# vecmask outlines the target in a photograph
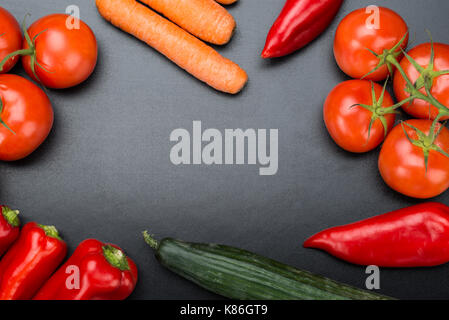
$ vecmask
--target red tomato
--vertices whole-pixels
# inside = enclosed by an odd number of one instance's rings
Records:
[[[423,69],[429,69],[424,71],[422,75],[412,64],[407,58],[403,58],[401,62],[401,66],[412,83],[416,83],[419,78],[423,79],[427,78],[431,85],[431,94],[440,102],[444,105],[449,107],[449,74],[438,74],[438,72],[449,70],[449,45],[438,43],[434,43],[434,68],[428,68],[431,61],[431,43],[425,43],[414,48],[408,53]],[[414,117],[424,119],[434,119],[438,114],[438,109],[427,102],[416,98],[412,103],[405,104],[402,108],[409,114]],[[398,70],[396,70],[394,78],[394,90],[396,97],[400,100],[404,100],[409,97],[409,93],[405,92],[406,82]],[[419,90],[426,95],[425,87]],[[440,119],[448,119],[449,117],[444,117]]]
[[[438,196],[449,188],[449,158],[433,148],[431,141],[423,142],[424,148],[415,145],[410,142],[404,132],[404,128],[411,140],[418,140],[418,136],[415,130],[408,126],[407,123],[411,125],[428,135],[431,130],[432,120],[410,120],[401,125],[396,126],[388,136],[383,145],[379,158],[379,169],[383,179],[393,189],[407,196],[422,199],[426,199]],[[449,130],[444,127],[433,143],[438,147],[445,152],[449,152]],[[425,161],[425,150],[429,151],[427,171]],[[435,131],[439,129],[442,124],[437,124]]]
[[[371,23],[376,22],[375,19],[376,12],[367,12],[367,9],[363,8],[354,11],[346,16],[341,22],[337,29],[334,44],[334,54],[337,62],[342,71],[353,78],[360,79],[376,68],[379,63],[380,59],[366,49],[374,51],[377,55],[382,55],[385,50],[392,50],[401,40],[406,35],[405,39],[401,46],[404,49],[408,43],[408,28],[404,20],[395,12],[387,8],[380,7],[378,16],[379,28],[377,29]],[[388,66],[384,65],[375,72],[364,78],[375,81],[380,81],[386,79],[389,73]],[[394,54],[399,56],[401,51],[398,47]]]
[[[16,20],[8,11],[1,7],[0,8],[0,62],[9,54],[21,49],[22,47],[22,35],[21,31],[20,26]],[[14,67],[18,60],[17,56],[9,59],[4,65],[2,70],[0,73],[7,73]]]
[[[327,128],[332,138],[339,146],[348,151],[356,153],[360,153],[367,152],[374,149],[384,140],[385,134],[385,128],[380,120],[380,116],[384,117],[388,132],[393,127],[395,120],[395,114],[391,113],[383,114],[385,108],[390,107],[394,104],[390,94],[386,91],[383,101],[379,101],[383,90],[381,86],[366,80],[350,80],[337,85],[331,92],[327,98],[324,107],[324,120]],[[350,107],[357,104],[361,104],[372,107],[372,111],[360,106]],[[377,103],[373,106],[372,90],[373,86]],[[369,131],[370,123],[374,120],[370,132]]]
[[[50,88],[61,89],[75,86],[86,80],[91,74],[96,66],[97,58],[97,42],[94,34],[90,28],[83,21],[79,20],[79,29],[69,29],[65,23],[72,24],[74,18],[65,14],[53,14],[42,18],[32,24],[28,30],[28,34],[32,40],[36,35],[35,45],[35,50],[36,60],[41,66],[36,65],[36,73],[41,83],[45,86]],[[22,59],[24,67],[29,76],[37,81],[32,71],[31,64],[31,57],[25,54]],[[23,48],[27,49],[31,46],[24,40]]]
[[[0,160],[7,161],[13,161],[21,159],[29,155],[43,143],[51,130],[53,123],[53,110],[50,101],[42,89],[30,81],[18,76],[9,74],[0,75],[0,98],[3,106],[0,115],[1,120],[10,128],[10,130],[4,125],[0,124]]]

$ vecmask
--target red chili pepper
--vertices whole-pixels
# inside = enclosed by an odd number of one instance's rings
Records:
[[[66,243],[60,238],[58,232],[54,226],[44,226],[31,222],[24,226],[19,238],[0,261],[0,300],[24,300],[32,298],[35,293],[52,274],[65,257],[67,249]]]
[[[321,232],[311,237],[304,243],[304,247],[321,249],[343,260],[360,265],[375,265],[381,267],[427,267],[440,265],[449,262],[449,207],[439,203],[427,203],[406,208],[348,225],[329,229]]]
[[[89,239],[82,242],[77,248],[74,253],[69,259],[45,284],[39,291],[33,299],[36,300],[122,300],[127,298],[134,290],[137,280],[137,268],[134,262],[124,254],[120,248],[111,244],[105,244],[97,240]]]
[[[272,27],[268,35],[264,49],[262,53],[262,58],[271,58],[282,57],[302,48],[321,34],[329,25],[335,17],[341,6],[344,0],[287,0],[287,1],[279,16]]]
[[[4,254],[15,241],[18,237],[20,232],[20,220],[18,217],[19,211],[15,210],[12,210],[6,206],[0,206],[1,213],[0,218],[0,257]]]

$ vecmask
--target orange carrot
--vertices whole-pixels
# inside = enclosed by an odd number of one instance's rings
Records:
[[[234,18],[228,11],[213,0],[138,0],[146,4],[153,9],[166,17],[170,20],[195,36],[207,42],[220,45],[228,43],[232,36],[236,25]]]
[[[220,91],[233,94],[237,93],[243,88],[246,83],[248,78],[246,72],[236,64],[230,60],[223,57],[213,49],[198,39],[171,22],[167,20],[143,5],[134,0],[96,0],[97,7],[101,15],[107,20],[124,31],[133,35],[137,38],[145,42],[191,74],[200,80],[205,82],[212,87]]]
[[[228,5],[232,4],[238,1],[239,0],[214,0],[221,4]]]

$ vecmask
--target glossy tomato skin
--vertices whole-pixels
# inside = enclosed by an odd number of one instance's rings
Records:
[[[5,161],[15,161],[26,157],[39,147],[45,140],[50,132],[53,125],[54,116],[52,107],[48,98],[42,89],[30,81],[16,75],[8,74],[0,75],[0,98],[3,103],[3,111],[0,116],[3,121],[14,131],[14,134],[2,125],[0,125],[0,160]]]
[[[29,27],[28,32],[31,38],[42,32],[36,39],[36,55],[37,61],[48,71],[46,71],[36,65],[36,73],[41,83],[48,88],[61,89],[72,87],[81,83],[87,79],[92,73],[96,67],[98,53],[97,42],[94,34],[87,24],[79,20],[80,29],[70,29],[66,26],[67,21],[73,21],[71,16],[64,14],[52,14],[36,21]],[[30,64],[31,60],[30,56],[24,56],[22,59],[24,67],[29,76],[37,81],[32,72]],[[23,47],[28,48],[28,43],[24,40]]]
[[[382,147],[379,158],[379,168],[381,176],[390,187],[398,192],[410,197],[421,199],[428,199],[438,196],[449,188],[449,158],[436,151],[431,150],[428,160],[428,168],[426,173],[424,157],[422,148],[412,145],[407,139],[401,125],[397,125],[389,134]],[[449,130],[444,128],[434,143],[447,152],[449,152]],[[429,133],[432,123],[430,120],[409,120],[407,122],[427,134]],[[418,139],[414,130],[405,125],[404,126],[411,139]]]
[[[366,80],[349,80],[338,85],[331,91],[326,100],[324,106],[324,120],[329,133],[334,141],[342,148],[350,152],[359,153],[367,152],[372,150],[382,143],[385,134],[384,127],[378,118],[373,124],[369,136],[368,131],[372,116],[372,112],[359,106],[351,107],[356,104],[361,104],[372,105],[372,91],[371,82]],[[385,92],[385,96],[383,102],[382,107],[391,107],[394,103],[392,98],[388,92]],[[395,114],[385,114],[389,131],[393,127],[395,119]],[[382,87],[374,82],[374,86],[377,100],[381,95]]]
[[[4,8],[0,7],[0,36],[0,56],[0,62],[9,54],[18,50],[22,49],[22,35],[21,31],[20,26],[15,18]],[[7,63],[3,67],[3,69],[0,73],[6,73],[10,71],[15,65],[18,61],[20,57],[16,56],[9,59]]]
[[[374,14],[371,12],[367,13],[366,9],[362,8],[354,11],[349,14],[342,20],[337,29],[334,42],[334,53],[337,63],[343,72],[352,78],[359,79],[366,75],[378,65],[379,61],[367,48],[378,54],[382,54],[385,50],[391,50],[404,36],[409,31],[406,22],[395,12],[387,8],[379,7],[379,29],[372,28],[368,27],[367,21],[370,22],[370,17]],[[385,65],[378,70],[365,78],[366,80],[380,81],[386,79],[389,73],[388,69]],[[408,34],[406,39],[402,44],[402,48],[406,48],[408,41]]]
[[[426,119],[434,119],[438,114],[438,109],[423,100],[416,99],[411,103],[407,103],[401,108],[415,118]],[[431,94],[440,102],[444,105],[449,107],[449,74],[439,76],[434,79]],[[440,71],[449,70],[449,44],[434,43],[435,58],[434,63],[434,71]],[[431,43],[425,43],[417,46],[407,53],[420,65],[424,68],[428,67],[431,57]],[[409,97],[409,93],[405,92],[406,82],[398,70],[396,69],[394,79],[394,91],[398,100],[404,100]],[[400,63],[402,68],[410,79],[414,84],[421,75],[405,56]],[[419,90],[426,95],[425,87]],[[449,117],[443,117],[442,120],[449,119]]]

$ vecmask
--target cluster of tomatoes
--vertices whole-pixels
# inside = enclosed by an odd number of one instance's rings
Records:
[[[377,17],[371,19],[372,13],[363,8],[354,11],[343,19],[337,29],[334,44],[334,52],[337,63],[343,72],[355,80],[350,80],[337,85],[327,97],[324,107],[324,118],[326,126],[333,140],[341,147],[349,152],[362,153],[375,149],[382,144],[378,163],[381,176],[390,187],[407,196],[423,199],[431,198],[439,195],[449,188],[449,131],[441,122],[449,118],[449,45],[431,42],[418,45],[406,53],[409,32],[406,22],[395,12],[387,8],[378,8]],[[399,102],[395,104],[393,98],[385,88],[390,74],[393,78],[393,87],[394,93]],[[395,123],[399,107],[414,119]],[[376,81],[385,81],[384,87],[376,83]]]
[[[63,14],[52,14],[37,20],[26,30],[24,22],[23,35],[17,20],[4,8],[0,7],[0,160],[7,161],[13,161],[21,159],[29,155],[41,145],[49,134],[53,125],[53,111],[50,101],[41,86],[54,89],[63,89],[75,86],[86,80],[94,70],[97,60],[97,42],[95,36],[91,30],[84,22],[71,16]],[[17,75],[7,74],[16,64],[21,56],[24,70],[37,84]]]

